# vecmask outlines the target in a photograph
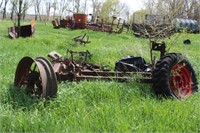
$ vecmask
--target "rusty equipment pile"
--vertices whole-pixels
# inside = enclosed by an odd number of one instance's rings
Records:
[[[74,13],[73,17],[68,16],[64,19],[59,18],[61,19],[60,20],[56,19],[52,21],[53,27],[56,29],[62,28],[77,29],[90,29],[90,30],[106,32],[113,33],[121,33],[123,31],[125,24],[125,20],[121,19],[122,18],[117,19],[117,17],[113,16],[112,18],[112,22],[110,23],[105,23],[103,19],[102,18],[100,22],[99,16],[94,22],[94,18],[90,21],[92,22],[87,22],[87,16],[86,14],[82,14]],[[92,14],[91,16],[93,17]]]
[[[87,29],[93,30],[95,31],[99,31],[113,33],[121,33],[123,31],[125,24],[125,20],[120,19],[122,18],[117,19],[117,17],[113,16],[112,18],[112,22],[110,23],[104,23],[104,21],[102,18],[100,23],[99,18],[98,16],[95,23],[93,22],[87,24]],[[117,24],[116,22],[117,20]]]
[[[151,42],[151,51],[150,49],[152,63],[148,65],[142,57],[136,57],[130,56],[123,58],[116,63],[114,71],[98,65],[85,63],[90,59],[92,55],[89,51],[83,52],[76,52],[69,50],[66,52],[71,56],[67,58],[63,58],[62,55],[54,51],[48,54],[48,56],[51,60],[51,62],[46,58],[42,57],[38,57],[34,59],[30,57],[26,57],[22,58],[17,67],[14,84],[19,88],[23,88],[31,93],[29,94],[45,97],[52,97],[56,95],[57,91],[57,82],[66,81],[94,80],[108,80],[124,82],[130,82],[136,80],[140,82],[153,84],[153,88],[156,94],[162,94],[166,96],[171,96],[177,98],[183,98],[187,97],[198,90],[198,85],[196,76],[194,71],[191,65],[185,57],[180,54],[174,53],[170,53],[166,54],[166,47],[164,42],[160,43],[155,42]],[[161,56],[160,60],[156,62],[154,57],[152,55],[154,51],[159,51]],[[77,60],[75,61],[74,57],[78,55],[82,60]]]
[[[174,27],[175,26],[171,25],[171,21],[168,15],[164,16],[162,15],[158,15],[146,14],[145,17],[145,19],[143,23],[132,23],[131,28],[134,32],[134,34],[136,37],[153,38],[163,38],[170,37],[173,33],[174,35]]]
[[[134,31],[134,35],[137,37],[150,38],[150,37],[157,38],[165,38],[169,37],[175,33],[174,31],[174,27],[173,26],[169,24],[157,25],[139,24],[133,23],[132,26],[132,30]]]
[[[52,20],[53,27],[56,29],[63,28],[72,28],[73,26],[73,22],[72,17],[66,17],[66,19],[62,19],[58,20],[58,18],[54,20]]]
[[[59,18],[61,19],[60,20],[56,19],[52,21],[53,27],[56,29],[63,28],[78,29],[85,29],[87,24],[87,16],[86,14],[74,13],[73,16],[74,17],[68,16],[64,19]]]

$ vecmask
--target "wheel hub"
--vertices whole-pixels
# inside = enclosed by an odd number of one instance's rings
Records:
[[[171,87],[173,92],[178,98],[182,98],[188,96],[192,93],[192,80],[190,72],[188,70],[184,64],[176,64],[176,65],[172,67],[172,70],[170,76],[170,87]]]

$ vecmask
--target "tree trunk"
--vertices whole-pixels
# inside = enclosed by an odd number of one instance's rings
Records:
[[[92,7],[93,21],[92,19],[93,23],[99,14],[99,12],[101,5],[101,1],[96,0],[92,0]]]
[[[39,15],[40,22],[42,20],[41,17],[40,12],[40,8],[41,0],[35,0],[35,6],[34,4],[35,12],[35,20],[39,19],[38,18]]]
[[[40,3],[38,3],[37,6],[37,13],[39,17],[40,21],[42,21],[40,13]]]
[[[6,19],[6,13],[7,9],[6,11],[8,0],[5,0],[3,11],[3,19]]]
[[[26,11],[23,11],[22,16],[23,20],[25,20],[26,15]]]
[[[14,8],[15,6],[13,1],[12,5],[11,16],[11,20],[13,20],[14,16]]]
[[[47,17],[46,20],[49,21],[50,11],[51,7],[51,3],[49,2],[50,3],[46,3],[47,8],[46,6],[47,13]]]
[[[76,1],[75,4],[75,12],[78,13],[79,13],[80,5],[80,0],[74,0]]]
[[[87,4],[87,0],[85,0],[84,7],[84,12],[86,15]]]
[[[23,20],[25,20],[26,12],[28,8],[28,5],[25,1],[23,5],[23,9],[22,16]]]
[[[57,4],[55,0],[54,1],[52,7],[53,5],[53,19],[55,19],[56,13]]]
[[[37,9],[35,4],[35,20],[37,21],[38,16],[37,13]]]
[[[21,19],[21,15],[22,5],[22,0],[20,0],[19,3],[19,7],[18,20],[18,37],[20,37],[21,33],[21,29],[20,28],[21,24],[20,23]]]
[[[0,4],[0,9],[3,3],[3,0],[2,0]]]

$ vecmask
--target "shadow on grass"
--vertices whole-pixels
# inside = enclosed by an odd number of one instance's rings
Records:
[[[157,96],[154,92],[153,87],[152,89],[152,84],[138,83],[136,84],[139,86],[137,91],[141,94],[140,95],[146,98],[149,97],[147,98],[157,99]]]
[[[44,99],[41,99],[35,96],[32,96],[25,91],[25,89],[20,89],[14,86],[15,85],[10,85],[9,90],[9,92],[10,98],[8,102],[13,106],[13,109],[17,109],[22,108],[28,109],[32,108],[34,104],[37,104],[42,100]]]
[[[152,84],[142,83],[138,81],[132,83],[128,83],[128,85],[133,86],[137,86],[134,91],[136,92],[134,93],[142,99],[150,99],[158,101],[164,101],[168,99],[173,99],[175,98],[165,96],[165,95],[160,94],[156,94],[153,88],[152,89]]]

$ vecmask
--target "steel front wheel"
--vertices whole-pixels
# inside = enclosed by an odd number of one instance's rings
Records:
[[[17,67],[17,69],[15,75],[14,85],[20,88],[24,88],[25,90],[33,95],[41,96],[42,97],[51,97],[55,95],[57,91],[57,80],[55,74],[51,65],[50,62],[46,59],[42,57],[39,57],[35,59],[35,60],[29,57],[25,57],[23,58],[22,58]]]
[[[171,53],[162,57],[160,61],[159,60],[155,66],[153,73],[153,88],[156,94],[162,94],[166,96],[172,96],[177,98],[180,99],[190,96],[192,93],[197,91],[198,89],[198,85],[196,75],[194,70],[192,66],[186,58],[180,54],[172,53]]]

